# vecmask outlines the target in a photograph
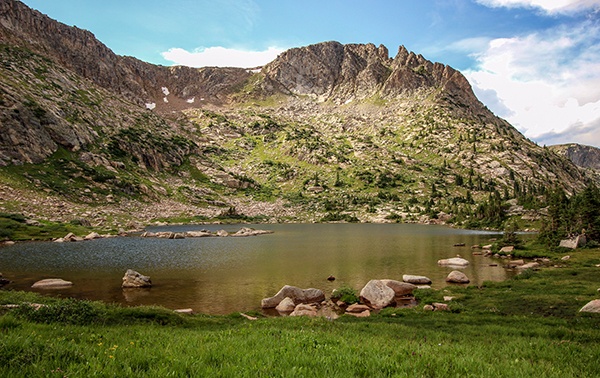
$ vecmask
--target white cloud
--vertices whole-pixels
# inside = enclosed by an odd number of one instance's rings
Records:
[[[251,68],[264,65],[275,59],[284,49],[274,47],[270,47],[266,50],[262,51],[248,51],[217,46],[215,47],[203,48],[197,49],[191,52],[181,48],[172,48],[167,51],[162,53],[163,58],[176,64],[193,67],[207,67],[211,66]]]
[[[596,10],[600,9],[600,0],[475,0],[480,4],[491,7],[499,7],[516,8],[520,7],[531,8],[538,8],[549,14],[563,14],[574,13],[587,10]]]
[[[552,135],[564,138],[563,142],[569,142],[567,130],[587,130],[591,126],[600,135],[600,28],[590,23],[586,23],[577,28],[562,27],[526,36],[491,40],[483,51],[473,55],[478,64],[476,68],[464,72],[471,83],[477,95],[495,112],[505,118],[529,137],[535,140],[545,135]]]

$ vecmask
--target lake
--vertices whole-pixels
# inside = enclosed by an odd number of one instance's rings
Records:
[[[333,289],[349,285],[358,291],[371,279],[402,279],[403,274],[425,275],[432,279],[434,289],[446,286],[445,278],[452,268],[437,266],[437,260],[461,255],[472,263],[463,270],[475,285],[488,281],[502,281],[510,274],[501,266],[489,266],[495,259],[472,255],[471,244],[490,244],[490,239],[499,236],[488,232],[453,229],[442,226],[406,224],[271,224],[247,226],[255,228],[273,230],[274,234],[242,238],[192,238],[172,240],[134,237],[123,237],[72,243],[30,242],[0,248],[0,273],[13,282],[4,289],[30,290],[33,283],[44,278],[61,278],[75,283],[72,288],[45,292],[55,295],[131,305],[158,305],[173,309],[190,308],[199,313],[222,314],[259,309],[261,299],[272,296],[284,285],[320,288],[328,297]],[[121,279],[128,268],[151,277],[153,288],[121,290]],[[190,225],[186,226],[148,227],[148,231],[186,231],[202,229],[236,231],[245,225]],[[326,279],[331,275],[337,278],[332,283]],[[454,247],[458,243],[465,243],[466,247]]]

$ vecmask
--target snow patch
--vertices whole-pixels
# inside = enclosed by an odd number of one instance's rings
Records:
[[[163,100],[165,103],[168,103],[169,101],[167,97],[164,97]]]
[[[156,103],[146,103],[145,105],[147,110],[152,110],[156,108]]]
[[[167,96],[171,93],[170,92],[168,88],[166,87],[162,87],[161,89],[164,95]]]
[[[186,100],[186,102],[190,104],[193,104],[195,101],[195,97],[193,97]]]
[[[262,70],[262,68],[254,68],[256,69],[250,69],[246,71],[249,73],[260,73]]]

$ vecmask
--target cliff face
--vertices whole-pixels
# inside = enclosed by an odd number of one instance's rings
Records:
[[[339,104],[346,104],[354,100],[361,100],[374,96],[381,96],[385,98],[397,98],[420,89],[433,88],[441,89],[444,93],[457,99],[462,105],[481,112],[483,107],[473,93],[470,85],[462,74],[448,66],[438,63],[433,63],[401,46],[395,58],[391,59],[385,46],[376,47],[372,44],[359,45],[355,44],[343,45],[337,42],[327,42],[310,46],[292,49],[283,53],[274,61],[265,66],[264,71],[267,89],[297,95],[311,95],[323,101],[331,100]]]
[[[573,162],[577,166],[594,170],[600,173],[600,149],[595,147],[577,144],[566,144],[564,145],[560,145],[550,146],[550,148],[558,153],[563,155]]]

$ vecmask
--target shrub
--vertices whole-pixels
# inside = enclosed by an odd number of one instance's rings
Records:
[[[356,293],[354,289],[348,286],[344,286],[334,290],[331,297],[333,299],[339,300],[345,303],[350,304],[359,303],[359,298]]]

